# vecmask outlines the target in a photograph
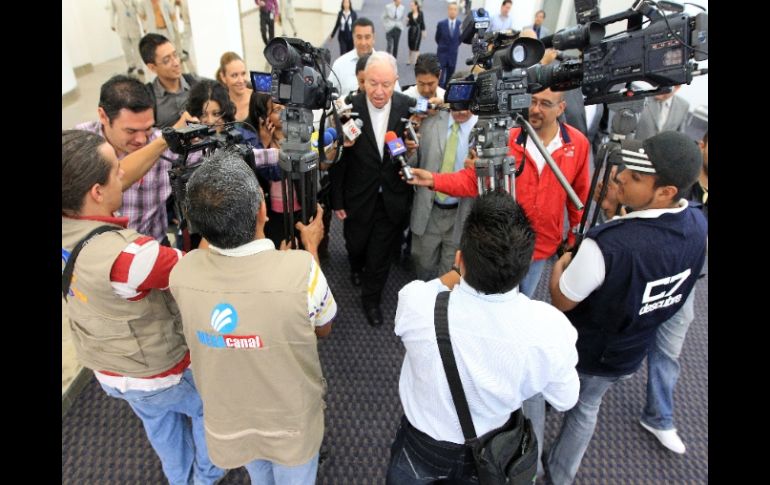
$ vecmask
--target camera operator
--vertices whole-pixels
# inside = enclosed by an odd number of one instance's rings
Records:
[[[172,161],[177,159],[177,155],[171,152],[160,131],[154,128],[154,103],[144,84],[134,78],[123,75],[115,75],[101,86],[98,111],[99,120],[78,124],[75,128],[102,135],[115,150],[125,173],[123,180],[124,193],[121,214],[128,217],[128,227],[137,231],[151,236],[165,245],[170,245],[165,231],[168,225],[166,201],[172,193],[168,174]],[[181,128],[186,126],[186,121],[198,121],[185,111],[173,127]],[[201,155],[193,153],[189,162],[197,161]]]
[[[336,304],[317,261],[317,246],[323,234],[322,207],[318,207],[315,219],[308,225],[296,223],[306,250],[276,251],[272,242],[265,237],[266,210],[264,196],[254,174],[238,156],[222,150],[206,157],[187,185],[188,215],[192,224],[210,244],[208,248],[191,251],[177,264],[170,276],[170,288],[179,306],[195,372],[195,380],[205,407],[206,439],[211,460],[225,468],[245,466],[253,483],[315,483],[319,451],[324,431],[323,400],[325,385],[317,348],[317,337],[328,336],[336,310]]]
[[[180,316],[173,299],[167,292],[169,273],[182,255],[178,250],[161,246],[153,238],[126,228],[128,218],[113,215],[121,207],[124,173],[113,147],[97,134],[81,130],[62,130],[62,262],[72,269],[65,309],[78,359],[83,366],[93,370],[94,376],[107,395],[126,401],[143,424],[147,437],[161,462],[164,474],[170,484],[181,485],[191,483],[213,484],[226,473],[211,464],[204,437],[203,410],[190,367],[190,355],[182,332]],[[108,227],[110,231],[89,238],[97,228]]]
[[[522,292],[531,298],[534,294],[547,259],[554,255],[563,239],[564,211],[566,205],[570,227],[578,226],[583,210],[578,210],[567,201],[566,193],[532,141],[528,137],[525,151],[520,144],[523,136],[521,128],[513,128],[510,133],[510,154],[516,157],[517,163],[524,154],[526,166],[516,181],[516,199],[530,219],[536,234],[536,242],[532,266],[520,284]],[[585,136],[576,129],[565,123],[558,122],[558,117],[564,112],[566,105],[562,93],[546,89],[533,95],[529,113],[529,122],[582,202],[587,200],[589,188],[589,144]],[[410,183],[427,187],[456,197],[471,197],[477,194],[477,179],[473,166],[452,174],[431,173],[421,169],[413,169],[414,178]],[[574,243],[574,235],[570,230],[567,241],[570,246]]]
[[[385,135],[388,130],[402,135],[406,126],[400,119],[409,116],[410,98],[400,93],[394,93],[398,77],[395,59],[388,53],[376,52],[370,56],[366,68],[366,94],[355,95],[352,100],[353,111],[358,112],[363,122],[363,134],[353,142],[347,141],[341,160],[330,168],[332,188],[332,207],[340,220],[344,220],[344,233],[351,269],[351,279],[354,285],[362,285],[361,298],[368,322],[375,327],[383,324],[380,306],[381,295],[387,279],[390,263],[389,256],[394,252],[401,233],[408,223],[413,190],[400,179],[397,165],[385,147]]]
[[[493,192],[475,199],[463,229],[460,247],[455,256],[455,268],[432,282],[413,281],[399,291],[394,331],[401,339],[406,349],[399,382],[399,389],[404,416],[393,444],[387,480],[387,484],[407,484],[428,483],[427,477],[443,476],[450,483],[478,483],[475,464],[468,452],[440,356],[434,325],[434,306],[439,292],[451,290],[447,314],[453,350],[477,436],[501,426],[533,394],[541,392],[556,409],[565,410],[575,405],[578,393],[576,331],[562,314],[548,304],[528,299],[516,289],[531,261],[535,236],[522,210],[508,194]]]
[[[643,141],[627,140],[621,143],[623,168],[616,176],[618,201],[635,211],[589,230],[572,262],[572,253],[567,253],[555,264],[549,285],[553,304],[564,312],[578,331],[580,395],[577,405],[565,415],[560,434],[550,449],[547,464],[554,484],[572,483],[593,434],[603,394],[618,380],[630,377],[639,367],[655,341],[658,328],[683,307],[694,286],[705,259],[707,223],[702,213],[691,207],[683,196],[698,178],[702,165],[702,157],[699,148],[684,134],[668,131]]]

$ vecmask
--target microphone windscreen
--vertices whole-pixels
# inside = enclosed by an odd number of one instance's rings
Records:
[[[327,130],[324,134],[324,147],[331,145],[334,141],[335,139]]]
[[[331,139],[336,139],[338,135],[338,134],[335,128],[331,127],[329,127],[326,129],[326,133],[327,133],[333,138]]]
[[[394,140],[398,138],[398,137],[394,131],[387,131],[385,135],[385,141],[388,142],[394,141]]]

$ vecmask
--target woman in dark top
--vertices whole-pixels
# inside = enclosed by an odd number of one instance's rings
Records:
[[[341,6],[334,29],[330,36],[332,39],[339,29],[338,39],[340,47],[340,55],[343,55],[354,48],[352,36],[352,25],[358,17],[356,13],[351,6],[350,0],[342,0]]]
[[[410,3],[410,13],[407,15],[408,19],[408,35],[407,39],[410,52],[407,65],[414,64],[419,54],[419,50],[421,39],[425,37],[426,33],[425,32],[426,29],[424,21],[424,17],[421,11],[419,3],[415,0]]]

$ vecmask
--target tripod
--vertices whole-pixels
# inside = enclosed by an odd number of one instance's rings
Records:
[[[503,190],[515,198],[515,178],[521,174],[526,163],[523,158],[517,171],[515,168],[516,162],[514,157],[508,155],[509,145],[510,129],[517,124],[522,127],[526,136],[531,137],[540,152],[566,192],[569,199],[578,210],[583,209],[584,206],[530,124],[520,113],[516,111],[515,119],[509,115],[480,115],[472,133],[476,140],[476,147],[479,158],[474,162],[478,187],[478,193],[482,194],[496,190]]]
[[[285,138],[280,148],[279,163],[281,170],[281,177],[284,225],[284,233],[292,248],[296,250],[294,212],[295,185],[297,185],[299,194],[297,198],[301,206],[301,220],[306,225],[315,214],[317,199],[319,153],[312,149],[310,138],[313,130],[313,114],[310,109],[288,106],[281,113],[282,123],[284,128]]]

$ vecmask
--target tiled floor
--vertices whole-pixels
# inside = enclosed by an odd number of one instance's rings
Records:
[[[67,96],[67,101],[62,101],[62,129],[69,129],[79,123],[95,119],[100,85],[116,73],[124,73],[127,68],[123,56],[98,65],[93,66],[93,70],[77,78],[78,86],[76,94]],[[317,46],[324,44],[333,28],[336,15],[324,14],[319,11],[296,11],[295,16],[295,25],[301,38]],[[255,11],[242,16],[242,30],[246,40],[245,57],[247,68],[254,70],[265,70],[267,66],[262,51],[264,47],[259,30],[259,14]],[[75,359],[75,352],[71,342],[69,328],[66,320],[62,317],[62,395],[82,368]],[[283,35],[282,27],[276,27],[275,35]],[[211,77],[214,73],[200,73],[204,76]],[[287,35],[293,35],[291,31],[287,29]]]

